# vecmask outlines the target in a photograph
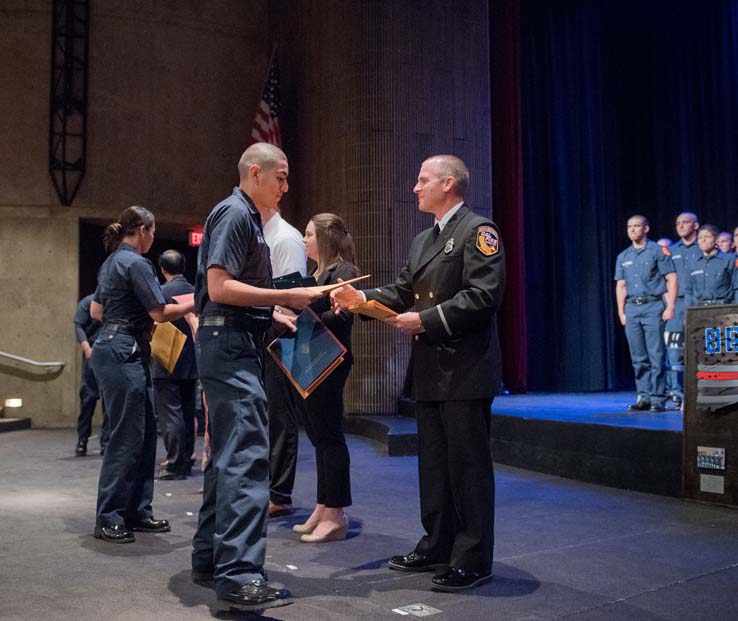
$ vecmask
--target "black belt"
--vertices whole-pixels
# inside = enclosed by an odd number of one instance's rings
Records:
[[[129,325],[120,323],[110,322],[104,324],[102,330],[110,332],[119,332],[131,336],[137,340],[143,340],[147,342],[151,340],[151,333],[140,329],[135,329]]]
[[[657,301],[663,299],[659,296],[642,296],[638,297],[634,296],[632,297],[627,297],[625,302],[627,302],[639,305]]]
[[[230,327],[255,333],[265,332],[271,324],[271,319],[258,319],[250,317],[243,317],[231,315],[208,315],[200,317],[199,323],[200,327],[216,327],[221,326]]]

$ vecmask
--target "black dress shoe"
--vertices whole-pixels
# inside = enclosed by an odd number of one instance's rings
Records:
[[[663,405],[659,404],[654,404],[649,407],[650,412],[661,412],[665,411],[665,407]]]
[[[445,567],[448,563],[440,563],[426,555],[414,551],[406,555],[399,555],[391,557],[388,563],[388,567],[395,570],[411,572],[420,572],[437,570]]]
[[[75,455],[78,456],[86,456],[87,452],[87,442],[85,441],[79,440],[75,448]]]
[[[148,517],[131,524],[131,530],[136,531],[160,533],[171,531],[170,524],[167,520],[157,520],[152,517]]]
[[[187,478],[182,474],[166,470],[162,470],[158,476],[158,480],[184,480]]]
[[[228,603],[231,608],[235,608],[243,610],[250,610],[270,608],[291,604],[290,593],[285,589],[279,589],[268,586],[267,582],[261,579],[257,579],[241,586],[238,590],[222,595],[217,596],[219,599]]]
[[[457,568],[449,567],[448,570],[433,577],[432,581],[434,590],[450,592],[460,591],[477,587],[491,580],[493,576],[491,572],[485,574],[476,572],[469,571]]]
[[[197,571],[193,569],[191,572],[191,576],[193,583],[203,587],[213,589],[215,588],[214,579],[214,571]]]
[[[627,409],[630,411],[645,411],[651,409],[651,403],[648,401],[637,401],[636,403],[628,405]]]
[[[129,543],[135,541],[135,536],[133,532],[125,526],[115,524],[117,525],[96,525],[94,531],[94,537],[112,543]]]

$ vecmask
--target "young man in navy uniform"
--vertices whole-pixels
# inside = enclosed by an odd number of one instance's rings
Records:
[[[414,190],[420,211],[434,215],[436,224],[413,239],[409,259],[393,285],[360,292],[347,285],[331,294],[336,312],[362,300],[376,300],[400,313],[391,323],[412,337],[413,385],[416,407],[421,520],[426,532],[411,553],[391,557],[389,568],[403,571],[439,571],[432,580],[434,590],[457,591],[478,586],[492,579],[494,532],[494,472],[489,442],[492,398],[501,388],[500,354],[496,322],[505,284],[505,256],[497,226],[488,218],[476,215],[463,203],[470,174],[464,162],[455,156],[439,155],[423,161]]]
[[[85,456],[87,452],[87,444],[92,431],[92,422],[97,402],[100,398],[100,390],[90,362],[92,347],[99,333],[102,326],[101,322],[91,317],[90,309],[94,294],[90,294],[82,299],[78,305],[74,321],[76,338],[83,352],[83,361],[80,390],[80,411],[77,422],[78,440],[75,450],[76,456]],[[100,434],[100,450],[103,455],[108,439],[107,418],[104,402],[102,408],[102,422]]]
[[[274,322],[295,331],[293,320],[275,310],[275,304],[302,310],[320,296],[304,288],[273,290],[269,249],[263,236],[261,212],[277,207],[282,196],[288,189],[288,163],[285,154],[272,144],[256,143],[244,152],[238,164],[240,180],[232,194],[214,207],[206,221],[199,253],[195,290],[196,308],[200,316],[196,345],[199,372],[208,406],[212,452],[205,469],[204,494],[193,544],[192,577],[195,582],[214,586],[219,599],[244,610],[289,604],[289,592],[268,586],[264,569],[269,491],[269,442],[266,400],[262,380],[263,339],[267,328]]]
[[[683,399],[683,365],[683,352],[685,312],[684,285],[688,271],[688,266],[691,258],[698,256],[699,250],[697,243],[697,235],[700,228],[700,224],[697,215],[691,212],[683,212],[677,216],[675,226],[679,240],[668,248],[676,271],[678,283],[678,290],[675,305],[674,316],[666,322],[665,329],[666,348],[668,363],[668,369],[666,377],[666,384],[667,394],[677,408],[681,407]]]
[[[159,480],[183,480],[191,471],[195,437],[194,423],[195,415],[195,404],[198,376],[192,331],[186,319],[181,319],[172,323],[188,337],[171,375],[157,358],[151,357],[151,372],[154,386],[155,406],[162,438],[166,453],[166,461],[158,475]],[[174,297],[195,292],[194,288],[185,278],[186,261],[184,255],[176,250],[166,250],[158,259],[159,268],[166,281],[161,288],[168,303],[174,302]]]
[[[649,410],[653,412],[663,411],[666,398],[664,338],[664,323],[673,318],[677,286],[677,278],[670,250],[648,239],[649,222],[643,215],[634,215],[627,221],[627,232],[632,244],[617,256],[615,272],[617,309],[620,322],[624,327],[634,369],[637,394],[637,402],[628,406],[631,411]]]
[[[705,306],[734,303],[738,303],[738,259],[732,254],[726,254],[717,247],[718,229],[715,225],[706,224],[699,230],[698,242],[700,253],[692,260],[683,286],[686,306],[700,305]]]

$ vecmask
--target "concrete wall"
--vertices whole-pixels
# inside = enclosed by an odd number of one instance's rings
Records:
[[[61,207],[48,174],[48,147],[51,22],[51,0],[4,0],[0,5],[0,105],[2,132],[0,151],[0,350],[42,361],[61,360],[67,364],[62,373],[50,378],[28,373],[28,367],[0,362],[0,399],[21,395],[25,401],[23,415],[31,417],[34,426],[72,426],[76,420],[79,356],[71,324],[78,297],[78,223],[81,218],[111,222],[129,204],[143,204],[155,213],[158,223],[176,231],[201,223],[211,207],[237,183],[236,163],[245,146],[270,56],[267,0],[213,0],[111,0],[91,2],[89,72],[87,173],[72,207]]]

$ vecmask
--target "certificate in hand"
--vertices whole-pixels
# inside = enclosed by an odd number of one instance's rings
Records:
[[[350,312],[356,313],[384,321],[391,317],[396,317],[398,313],[377,301],[375,300],[369,301],[347,307]]]
[[[310,308],[306,308],[298,317],[296,322],[297,332],[286,334],[274,340],[267,349],[303,398],[307,398],[343,360],[346,349]]]

